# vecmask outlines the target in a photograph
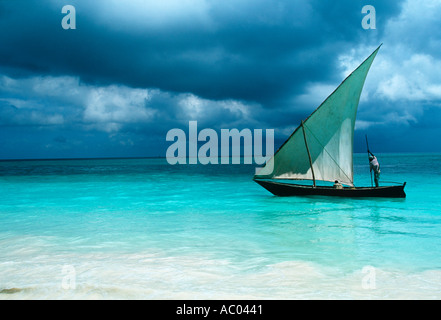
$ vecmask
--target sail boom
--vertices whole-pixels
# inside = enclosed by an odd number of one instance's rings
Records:
[[[268,180],[275,180],[294,181],[309,181],[313,182],[313,180],[312,179],[308,179],[292,177],[272,177],[271,179],[267,179]],[[351,187],[355,187],[353,183],[338,181],[345,185],[347,185]],[[324,182],[328,182],[333,183],[336,181],[334,180],[317,180],[316,178],[316,183],[317,181]],[[253,178],[256,180],[265,180],[265,179],[259,178]]]

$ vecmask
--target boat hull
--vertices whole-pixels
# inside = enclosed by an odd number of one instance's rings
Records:
[[[344,187],[343,190],[328,186],[319,186],[315,187],[304,185],[277,182],[273,181],[255,179],[254,181],[272,193],[277,196],[309,196],[313,195],[326,196],[349,197],[356,198],[377,197],[388,198],[405,198],[406,196],[404,189],[406,182],[402,185],[392,186],[368,187]]]

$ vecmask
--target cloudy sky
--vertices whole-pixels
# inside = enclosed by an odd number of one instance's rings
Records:
[[[368,134],[373,152],[441,152],[441,1],[435,0],[138,0],[0,0],[0,159],[37,158],[118,157],[164,156],[167,148],[166,134],[170,129],[179,128],[188,131],[188,121],[197,120],[199,129],[246,128],[275,129],[276,149],[289,135],[340,83],[359,64],[379,45],[383,44],[368,76],[360,103],[355,135],[355,151],[365,152],[364,135]],[[76,30],[62,28],[62,7],[71,4],[76,8]],[[370,4],[376,9],[376,30],[362,28],[362,7]]]

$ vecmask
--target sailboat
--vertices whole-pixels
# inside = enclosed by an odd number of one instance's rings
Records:
[[[354,130],[357,111],[361,94],[367,74],[381,46],[381,44],[371,55],[342,82],[308,118],[301,123],[277,151],[256,174],[253,180],[275,195],[280,196],[300,196],[313,195],[351,197],[375,197],[404,198],[406,195],[404,191],[405,182],[397,185],[372,187],[354,187],[353,170],[353,150]],[[338,186],[329,184],[338,181]]]

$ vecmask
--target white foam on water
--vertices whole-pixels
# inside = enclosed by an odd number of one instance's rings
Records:
[[[264,260],[243,261],[239,263],[228,259],[214,258],[195,254],[171,255],[159,249],[133,253],[100,252],[86,253],[63,251],[56,247],[47,247],[54,240],[41,237],[4,238],[0,243],[1,250],[0,261],[0,299],[234,299],[410,299],[441,299],[441,270],[431,270],[412,273],[400,270],[388,270],[372,267],[367,270],[358,270],[348,273],[334,267],[324,266],[305,261],[288,261],[266,265]],[[370,282],[366,281],[367,277],[371,277]]]

